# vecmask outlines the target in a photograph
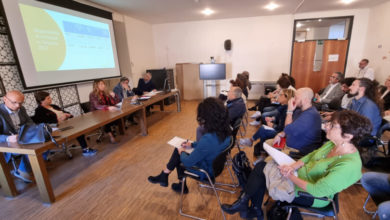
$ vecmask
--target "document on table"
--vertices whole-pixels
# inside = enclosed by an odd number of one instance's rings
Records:
[[[289,156],[283,152],[280,151],[272,147],[266,143],[264,143],[263,146],[265,151],[274,159],[277,164],[282,165],[290,165],[294,163],[296,161]]]
[[[184,139],[176,136],[174,137],[169,141],[168,140],[168,144],[174,147],[179,148],[180,148],[182,143],[185,142],[187,142],[187,139]],[[193,148],[186,148],[185,153],[186,151],[189,155],[193,150]],[[191,143],[194,141],[188,141]]]

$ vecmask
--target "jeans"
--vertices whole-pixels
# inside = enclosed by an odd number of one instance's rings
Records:
[[[390,175],[385,173],[371,172],[366,172],[368,173],[364,173],[361,179],[361,182],[363,186],[368,192],[378,207],[378,214],[380,219],[382,220],[386,219],[390,219]]]
[[[31,167],[29,162],[28,157],[27,155],[24,155],[12,153],[4,153],[4,156],[7,163],[9,163],[11,159],[12,156],[21,156],[20,164],[19,165],[17,169],[23,172],[31,172]]]
[[[263,143],[267,140],[275,137],[277,133],[275,130],[265,129],[264,126],[261,126],[253,136],[252,138],[254,141],[260,138],[260,140],[254,147],[254,153],[255,155],[259,155],[261,151],[264,151],[263,147]]]

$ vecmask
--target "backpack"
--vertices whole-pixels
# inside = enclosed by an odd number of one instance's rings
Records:
[[[244,189],[250,174],[252,170],[250,163],[244,151],[239,151],[233,158],[232,163],[232,167],[235,174],[238,180],[239,184],[242,189]]]
[[[270,220],[284,220],[287,218],[288,214],[288,205],[279,201],[278,201],[274,203],[271,208],[267,213],[267,219]],[[290,217],[291,220],[303,220],[303,219],[299,210],[297,207],[293,207],[292,209],[292,213]]]

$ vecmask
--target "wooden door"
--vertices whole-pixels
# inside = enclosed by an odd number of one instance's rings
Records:
[[[296,80],[296,88],[307,87],[312,88],[314,92],[317,92],[328,85],[330,75],[334,72],[344,72],[345,67],[345,63],[348,45],[348,40],[323,40],[323,53],[321,69],[318,71],[313,71],[314,59],[316,48],[316,41],[298,42],[294,42],[292,65],[291,74]],[[330,59],[337,57],[337,59]]]

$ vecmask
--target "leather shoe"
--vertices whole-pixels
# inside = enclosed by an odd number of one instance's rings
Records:
[[[223,211],[224,211],[229,214],[233,214],[237,212],[247,211],[248,209],[248,205],[250,198],[249,194],[248,196],[245,192],[240,195],[240,197],[234,203],[230,205],[228,204],[223,204],[222,207]]]
[[[241,211],[240,213],[240,217],[246,219],[258,218],[256,219],[258,220],[263,220],[264,216],[263,217],[263,212],[260,207],[260,209],[256,207],[253,206],[251,207],[245,211]]]

